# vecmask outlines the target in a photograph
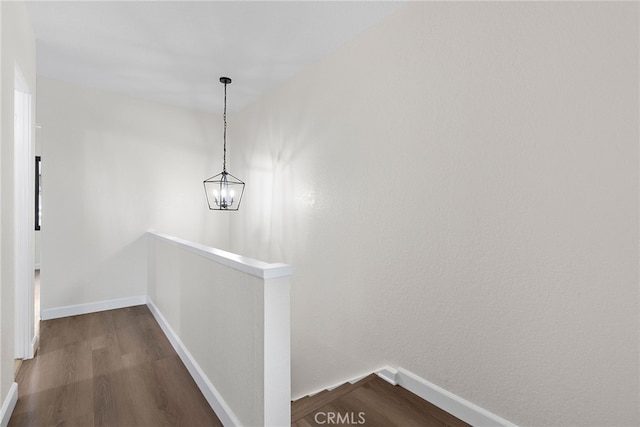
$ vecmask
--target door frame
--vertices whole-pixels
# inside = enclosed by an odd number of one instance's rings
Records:
[[[33,124],[32,109],[32,91],[20,70],[16,65],[15,69],[14,98],[14,161],[13,165],[14,191],[13,197],[14,253],[15,315],[15,337],[14,350],[16,358],[29,359],[34,356],[37,343],[35,332],[34,309],[34,218],[33,214],[34,210]]]

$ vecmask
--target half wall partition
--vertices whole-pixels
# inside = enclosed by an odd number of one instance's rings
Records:
[[[148,305],[207,399],[225,425],[290,425],[290,286],[291,266],[284,264],[270,264],[150,231],[148,235]]]

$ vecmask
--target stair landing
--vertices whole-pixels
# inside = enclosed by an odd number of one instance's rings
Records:
[[[440,426],[460,427],[469,425],[459,419],[417,396],[400,386],[393,386],[376,375],[372,374],[353,384],[347,383],[330,391],[324,391],[311,397],[304,397],[292,403],[291,411],[292,415],[291,427],[300,427],[338,425],[384,426],[389,427],[395,426],[402,427],[421,426],[419,427]]]

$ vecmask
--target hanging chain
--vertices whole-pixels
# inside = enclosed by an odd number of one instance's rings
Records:
[[[227,117],[226,119],[227,113],[227,84],[225,81],[224,86],[224,111],[223,118],[224,122],[223,139],[223,173],[226,173],[226,144],[227,122]]]

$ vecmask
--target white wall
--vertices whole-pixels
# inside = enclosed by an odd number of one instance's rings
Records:
[[[203,241],[204,219],[208,213],[202,181],[215,173],[218,167],[207,161],[220,136],[219,118],[213,115],[199,113],[39,77],[38,121],[46,131],[46,140],[43,145],[43,216],[41,264],[42,295],[42,309],[94,302],[146,294],[146,250],[141,235],[150,228],[189,239]],[[226,234],[221,232],[208,238],[224,248],[226,244]]]
[[[401,366],[513,422],[524,425],[639,425],[638,180],[638,3],[632,3],[414,2],[233,117],[229,171],[247,182],[244,200],[230,234],[231,250],[254,258],[287,262],[296,268],[292,283],[292,393],[294,397],[387,364]]]
[[[6,399],[8,391],[14,380],[13,370],[14,350],[14,253],[13,248],[14,240],[14,170],[13,166],[14,156],[14,104],[15,66],[20,69],[32,93],[32,103],[35,103],[35,38],[25,5],[21,2],[0,2],[1,16],[1,59],[0,102],[1,144],[0,155],[1,205],[0,234],[1,238],[0,267],[0,314],[0,403]]]

